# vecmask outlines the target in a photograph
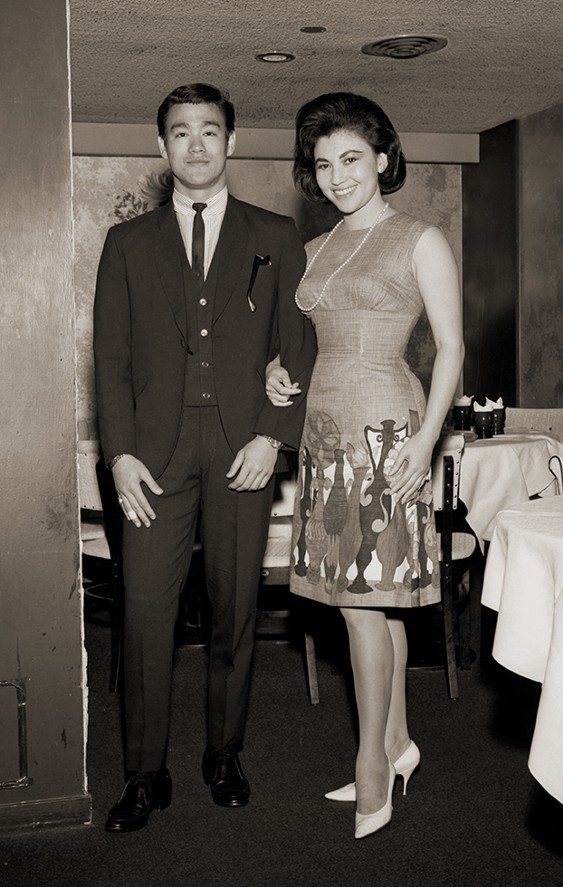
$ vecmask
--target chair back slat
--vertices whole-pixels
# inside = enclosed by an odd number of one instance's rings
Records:
[[[471,657],[471,642],[469,628],[469,596],[462,597],[460,586],[466,583],[467,565],[464,569],[464,578],[460,579],[458,572],[460,568],[455,562],[470,556],[475,549],[475,539],[469,528],[458,531],[457,527],[463,517],[463,510],[458,508],[462,457],[465,441],[463,434],[449,433],[443,435],[438,442],[433,455],[432,470],[433,497],[439,547],[442,624],[446,659],[446,674],[450,698],[455,699],[459,698],[456,651],[456,632],[459,640],[460,662],[464,668],[470,667]]]
[[[434,510],[439,511],[444,511],[444,457],[450,456],[452,460],[452,466],[451,495],[452,499],[451,506],[453,510],[457,509],[459,497],[459,489],[461,461],[465,440],[462,434],[449,434],[441,437],[438,442],[434,451],[432,467],[432,479]]]
[[[78,442],[78,477],[79,499],[80,508],[89,511],[103,512],[103,508],[96,473],[96,465],[100,457],[100,448],[97,441],[87,440]]]

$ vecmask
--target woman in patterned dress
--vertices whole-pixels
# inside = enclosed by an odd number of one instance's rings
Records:
[[[355,836],[359,839],[383,827],[391,818],[394,776],[403,775],[403,789],[419,762],[420,752],[409,736],[406,714],[405,685],[407,645],[403,621],[397,615],[398,608],[432,604],[440,599],[439,570],[429,474],[432,454],[457,385],[463,361],[461,309],[457,265],[446,239],[437,227],[390,208],[382,196],[398,190],[405,182],[406,166],[398,136],[386,113],[370,99],[350,93],[330,93],[306,103],[296,115],[295,185],[309,200],[333,203],[343,215],[336,227],[307,244],[308,265],[296,294],[297,305],[312,319],[317,331],[318,356],[310,387],[300,457],[294,516],[291,591],[340,608],[348,630],[360,729],[355,782],[327,794],[330,799],[357,801]],[[437,349],[428,400],[403,357],[411,332],[423,309],[428,317]],[[267,375],[267,392],[274,405],[291,408],[292,383],[284,367],[272,366]]]

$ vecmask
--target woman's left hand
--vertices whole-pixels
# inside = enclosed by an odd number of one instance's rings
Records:
[[[291,383],[289,375],[286,369],[276,364],[272,364],[267,368],[266,375],[266,393],[271,402],[274,406],[285,407],[292,405],[291,397],[302,392],[297,383]]]
[[[429,477],[433,448],[433,443],[428,443],[417,434],[408,440],[400,450],[392,467],[385,471],[385,476],[393,493],[401,503],[405,504],[415,497]]]

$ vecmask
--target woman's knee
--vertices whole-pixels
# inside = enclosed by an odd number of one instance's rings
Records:
[[[353,634],[359,637],[368,636],[373,636],[383,631],[387,633],[388,629],[386,617],[383,611],[366,608],[341,608],[341,612],[345,620],[349,634]]]

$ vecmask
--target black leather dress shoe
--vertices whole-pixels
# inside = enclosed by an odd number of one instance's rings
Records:
[[[112,832],[129,832],[141,829],[147,825],[151,812],[156,809],[161,811],[170,805],[172,794],[172,783],[170,775],[166,767],[156,771],[143,773],[139,772],[131,776],[127,782],[120,798],[110,811],[105,826],[106,830]]]
[[[247,805],[250,795],[250,785],[244,774],[236,751],[231,746],[220,751],[206,750],[203,755],[202,768],[205,783],[210,786],[212,798],[216,804],[229,807],[235,807]]]

